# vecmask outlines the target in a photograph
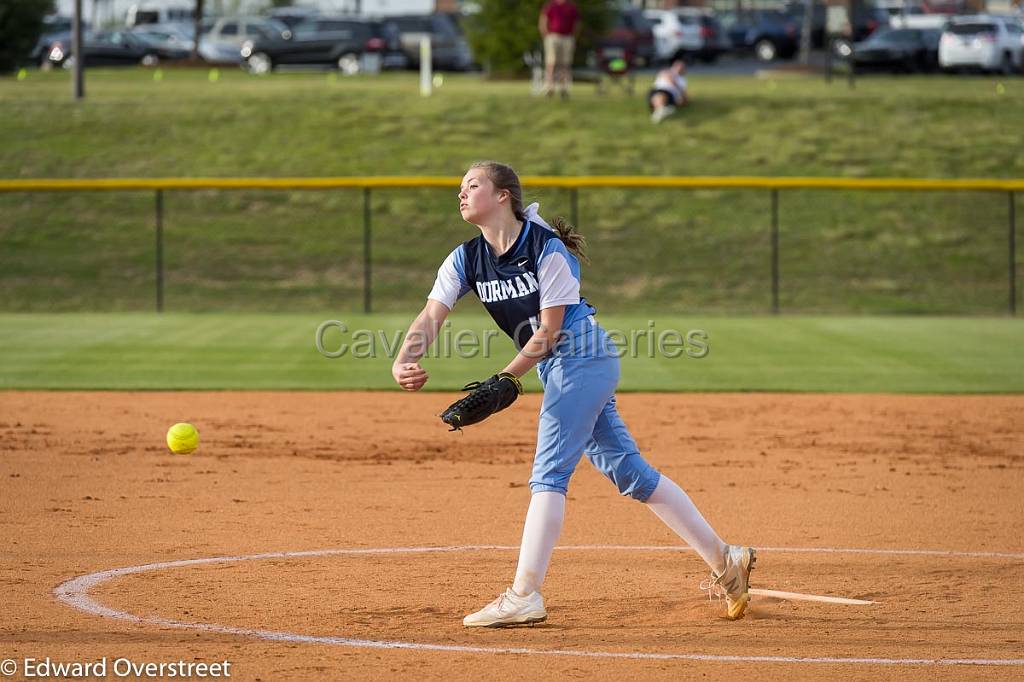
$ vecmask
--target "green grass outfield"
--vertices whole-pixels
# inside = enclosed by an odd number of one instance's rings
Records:
[[[432,98],[422,99],[413,73],[345,79],[331,73],[290,73],[261,78],[222,68],[215,83],[202,71],[129,69],[88,71],[86,101],[70,102],[70,74],[30,72],[24,80],[0,77],[0,177],[459,175],[470,161],[487,156],[510,162],[526,175],[573,174],[966,177],[1024,177],[1024,78],[876,77],[860,79],[855,90],[817,78],[691,77],[693,105],[659,127],[648,123],[640,81],[637,96],[580,85],[570,102],[531,99],[525,82],[487,82],[474,75],[450,76]],[[1007,197],[984,193],[788,191],[781,194],[781,308],[790,313],[1001,314],[1007,310]],[[303,192],[169,192],[165,198],[167,310],[175,312],[272,312],[361,309],[362,205],[359,191]],[[769,196],[759,191],[608,190],[580,192],[580,227],[590,240],[594,264],[584,271],[584,292],[604,313],[741,314],[769,311]],[[148,311],[153,309],[153,195],[142,191],[95,194],[0,194],[0,311]],[[476,233],[457,216],[453,189],[374,192],[374,311],[401,313],[422,301],[438,265],[454,245]],[[567,193],[527,189],[527,199],[540,199],[547,216],[569,213]]]
[[[312,390],[397,389],[392,382],[385,346],[378,342],[377,359],[325,358],[315,349],[315,329],[326,319],[341,319],[350,333],[331,332],[323,340],[328,349],[357,341],[356,329],[381,330],[390,339],[407,325],[415,310],[406,315],[224,314],[0,314],[0,389],[225,389],[236,390],[307,389]],[[1016,393],[1024,391],[1024,323],[1010,319],[925,317],[706,317],[661,315],[653,318],[656,330],[705,330],[710,351],[703,359],[646,357],[646,341],[641,341],[637,356],[622,359],[622,391],[805,391],[928,393]],[[502,336],[492,347],[491,357],[428,359],[423,362],[432,376],[429,390],[458,390],[465,382],[498,372],[512,356],[511,344]],[[493,324],[476,310],[457,310],[452,317],[452,331],[494,329]],[[600,316],[603,326],[625,332],[648,329],[648,317]],[[526,382],[531,390],[539,388],[534,372]]]

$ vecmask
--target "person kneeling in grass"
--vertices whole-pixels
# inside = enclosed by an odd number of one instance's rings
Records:
[[[651,110],[651,121],[656,125],[675,112],[677,108],[685,105],[689,102],[686,91],[687,85],[685,76],[686,68],[684,60],[674,60],[670,67],[659,71],[648,95],[648,103]]]

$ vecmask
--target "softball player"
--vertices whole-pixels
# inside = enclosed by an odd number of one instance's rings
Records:
[[[456,247],[443,262],[423,310],[410,326],[392,370],[395,381],[406,391],[420,390],[429,378],[419,362],[458,299],[473,290],[500,328],[511,336],[519,353],[503,369],[519,378],[536,365],[544,392],[539,421],[537,446],[530,484],[532,495],[526,517],[514,583],[485,608],[464,618],[465,627],[495,627],[544,621],[547,615],[540,590],[562,526],[568,482],[584,452],[593,465],[613,482],[621,494],[643,502],[706,561],[711,570],[711,586],[725,595],[729,619],[741,618],[749,601],[748,584],[755,557],[753,548],[725,545],[682,489],[646,462],[617,410],[615,393],[620,365],[612,343],[594,317],[595,308],[580,296],[580,265],[585,241],[561,220],[553,230],[537,213],[537,203],[523,209],[521,183],[512,168],[492,161],[473,164],[464,176],[458,196],[461,218],[477,226],[482,234]]]

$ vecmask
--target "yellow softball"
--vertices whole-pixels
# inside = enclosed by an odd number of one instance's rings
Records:
[[[177,423],[168,430],[166,438],[167,444],[171,451],[177,454],[187,454],[193,452],[198,447],[199,441],[199,436],[198,432],[194,426],[188,423]]]

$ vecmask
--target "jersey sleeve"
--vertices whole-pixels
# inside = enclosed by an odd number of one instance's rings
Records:
[[[439,268],[435,282],[427,298],[439,301],[451,310],[459,299],[471,290],[466,276],[464,250],[463,245],[460,245],[448,255]]]
[[[540,258],[537,271],[541,310],[560,305],[573,305],[580,303],[580,272],[578,260],[558,237],[547,240]]]

